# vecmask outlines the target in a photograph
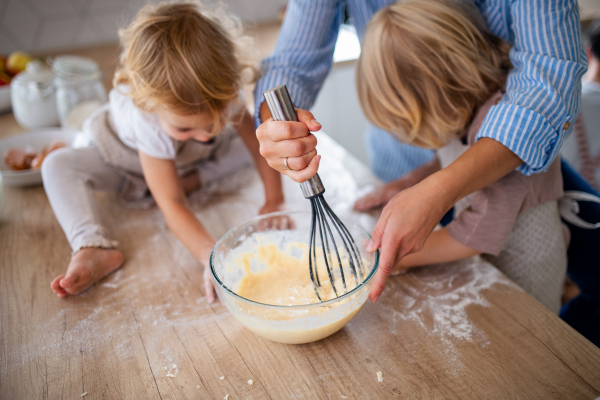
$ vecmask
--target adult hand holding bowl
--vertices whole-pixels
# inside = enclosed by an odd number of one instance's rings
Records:
[[[328,279],[321,279],[322,295],[326,301],[320,302],[316,296],[310,280],[308,262],[308,241],[311,218],[310,212],[284,212],[261,215],[230,230],[218,241],[213,250],[210,262],[211,271],[219,297],[231,313],[246,327],[264,338],[278,342],[294,344],[313,342],[331,335],[341,329],[358,313],[369,296],[374,276],[378,266],[379,253],[365,251],[370,239],[369,234],[358,226],[346,223],[357,244],[365,269],[362,280],[355,282],[351,274],[346,274],[347,294],[338,284],[342,278],[337,270],[332,269],[340,297],[334,297]],[[265,224],[264,220],[274,217],[284,217],[294,222],[286,229],[277,229],[270,224]],[[318,275],[327,276],[323,262]]]

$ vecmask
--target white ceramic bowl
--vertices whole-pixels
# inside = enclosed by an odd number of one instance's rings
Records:
[[[4,154],[11,148],[19,148],[24,149],[29,145],[36,151],[42,150],[44,146],[54,140],[60,140],[69,146],[73,143],[75,137],[79,131],[56,128],[43,128],[8,137],[0,140],[0,172],[4,185],[11,186],[31,186],[38,185],[42,183],[41,169],[32,169],[20,171],[13,170],[4,163]]]

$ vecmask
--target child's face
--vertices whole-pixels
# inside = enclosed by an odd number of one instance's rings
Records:
[[[207,113],[201,113],[189,115],[180,115],[164,109],[157,109],[156,113],[159,119],[162,129],[172,138],[179,141],[185,141],[191,139],[203,142],[207,142],[219,132],[213,132],[214,122],[211,115]],[[221,128],[225,123],[225,117],[223,113],[220,119]]]

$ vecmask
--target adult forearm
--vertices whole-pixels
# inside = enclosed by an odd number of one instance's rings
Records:
[[[544,171],[549,167],[560,150],[560,146],[573,129],[574,118],[578,113],[581,94],[581,77],[586,69],[586,57],[581,40],[581,28],[577,0],[557,1],[503,1],[503,16],[499,17],[497,8],[488,2],[478,2],[492,33],[510,42],[512,46],[509,55],[512,66],[505,87],[506,94],[498,104],[491,108],[477,134],[477,138],[492,138],[502,142],[523,160],[518,170],[527,175]]]
[[[275,48],[272,54],[262,60],[261,67],[263,74],[256,84],[255,95],[255,116],[257,121],[261,116],[259,108],[263,100],[263,92],[277,85],[286,84],[296,107],[303,109],[308,109],[313,105],[319,90],[332,66],[332,59],[339,29],[345,9],[341,3],[335,0],[318,1],[292,0],[287,3],[286,15],[283,22]],[[268,119],[264,117],[263,122]]]
[[[429,176],[425,181],[433,187],[437,187],[444,202],[444,207],[447,211],[460,199],[496,181],[514,170],[522,164],[522,160],[504,145],[492,139],[482,138],[472,146],[449,166]]]
[[[435,156],[431,161],[426,163],[405,175],[405,176],[400,179],[404,180],[408,187],[412,186],[420,182],[435,173],[440,171],[441,167],[439,159]]]

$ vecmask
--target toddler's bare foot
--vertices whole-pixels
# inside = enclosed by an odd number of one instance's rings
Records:
[[[384,206],[398,193],[409,186],[401,179],[399,180],[393,181],[381,187],[374,190],[357,200],[354,205],[354,209],[358,211],[368,211],[375,208]]]
[[[69,264],[66,274],[56,277],[51,283],[51,287],[57,296],[62,298],[71,295],[78,294],[85,290],[101,279],[119,268],[123,262],[123,256],[120,251],[113,249],[91,248],[83,248],[74,255]]]

